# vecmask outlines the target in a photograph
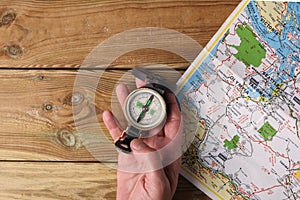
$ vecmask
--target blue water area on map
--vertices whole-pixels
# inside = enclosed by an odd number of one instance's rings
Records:
[[[274,28],[272,32],[267,28],[267,24],[264,22],[254,1],[251,1],[247,6],[246,11],[251,20],[254,29],[258,34],[262,38],[265,40],[267,45],[268,45],[276,51],[276,55],[278,56],[280,65],[279,70],[276,74],[272,69],[267,71],[272,78],[273,82],[269,82],[270,88],[267,88],[269,94],[271,94],[278,84],[291,78],[295,77],[294,70],[297,64],[290,64],[294,61],[299,62],[299,53],[298,49],[300,48],[299,40],[294,41],[288,36],[292,33],[295,37],[299,36],[299,30],[298,26],[300,22],[300,4],[296,2],[288,2],[287,7],[287,13],[282,19],[282,23],[277,26],[281,29],[281,34],[279,34],[279,31]],[[256,94],[252,96],[258,96]]]
[[[188,89],[190,90],[194,90],[197,89],[204,80],[203,81],[202,75],[204,72],[208,72],[209,74],[214,75],[216,74],[214,68],[215,70],[215,67],[211,61],[213,58],[218,59],[216,58],[215,58],[215,54],[221,41],[218,41],[218,42],[210,52],[205,58],[203,62],[199,65],[201,66],[196,66],[196,70],[191,76],[189,79],[190,80],[189,84],[189,88],[185,87],[184,89],[183,89],[186,93]],[[205,51],[209,52],[206,48],[202,50]],[[205,53],[207,52],[202,52]],[[191,87],[192,86],[194,87]]]
[[[266,23],[262,18],[258,9],[254,1],[250,1],[245,10],[247,14],[252,22],[251,25],[255,32],[266,42],[261,45],[265,46],[267,45],[273,49],[278,58],[277,65],[280,68],[275,71],[273,67],[264,72],[266,76],[265,80],[268,86],[264,88],[259,87],[255,88],[247,87],[245,90],[251,98],[255,98],[262,96],[268,99],[272,97],[272,93],[277,87],[281,83],[293,78],[295,76],[294,72],[297,65],[292,63],[300,63],[299,57],[300,41],[291,39],[290,35],[293,34],[296,38],[300,36],[300,29],[297,27],[300,23],[300,4],[296,2],[288,2],[287,7],[286,15],[282,17],[282,23],[277,26],[279,28],[271,27],[271,32]],[[219,39],[218,41],[210,51],[206,49],[203,50],[210,52],[205,58],[200,66],[196,66],[197,70],[189,78],[190,81],[189,86],[184,88],[181,94],[182,94],[188,90],[195,90],[203,81],[202,76],[203,72],[207,72],[215,76],[215,67],[211,61],[214,59],[218,59],[215,56],[222,39]],[[248,77],[248,79],[255,78],[254,76]],[[279,34],[279,29],[282,32]]]

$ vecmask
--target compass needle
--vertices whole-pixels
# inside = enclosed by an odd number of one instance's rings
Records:
[[[144,118],[145,114],[145,113],[146,112],[142,111],[139,116],[137,120],[137,124],[138,123]]]
[[[154,97],[153,93],[147,101],[146,106],[150,106],[154,98]]]
[[[153,93],[149,98],[146,103],[142,108],[142,111],[139,115],[139,116],[136,121],[137,121],[138,124],[143,118],[144,118],[146,114],[149,110],[149,106],[150,106],[154,98],[154,97]]]

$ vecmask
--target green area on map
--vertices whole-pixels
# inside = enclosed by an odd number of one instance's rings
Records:
[[[270,123],[268,122],[269,121],[265,122],[263,126],[257,131],[263,136],[264,140],[269,141],[271,141],[274,136],[276,135],[277,131],[277,130],[273,128],[275,127],[272,127]]]
[[[224,147],[226,147],[230,150],[231,150],[238,147],[237,144],[240,138],[238,135],[235,135],[230,141],[226,139],[224,142]]]
[[[255,67],[259,67],[262,61],[262,59],[266,57],[266,51],[264,48],[259,42],[256,37],[252,29],[248,24],[244,23],[243,25],[238,25],[236,32],[238,35],[241,41],[240,46],[238,46],[230,45],[233,47],[239,52],[233,55],[242,62],[248,67],[252,65]]]

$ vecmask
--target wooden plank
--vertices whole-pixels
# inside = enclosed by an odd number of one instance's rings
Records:
[[[0,132],[1,136],[0,143],[1,160],[11,159],[30,160],[94,160],[81,145],[76,132],[72,112],[72,96],[74,80],[76,75],[76,71],[20,71],[6,70],[0,72],[1,81],[0,100],[1,104],[0,109]],[[97,93],[99,97],[99,110],[103,110],[110,107],[105,101],[109,102],[111,91],[108,91],[108,86],[101,87],[102,91]],[[89,100],[90,91],[84,91],[78,98]],[[107,81],[107,85],[111,84],[111,81]],[[98,113],[100,120],[102,113]]]
[[[57,161],[95,161],[83,144],[85,136],[91,137],[101,135],[110,138],[105,127],[102,122],[102,113],[104,110],[111,109],[111,101],[114,102],[115,107],[119,105],[113,94],[113,90],[119,81],[134,84],[134,78],[126,78],[126,74],[132,77],[131,73],[124,70],[110,70],[105,72],[102,76],[95,92],[95,103],[93,100],[93,90],[88,86],[79,90],[79,92],[73,93],[73,87],[77,72],[69,70],[0,70],[0,156],[0,160],[36,160]],[[97,147],[102,155],[107,155],[107,158],[113,159],[112,155],[115,155],[115,151],[111,151],[112,141]],[[98,80],[98,71],[84,71],[84,75],[88,84],[94,79]],[[81,113],[85,116],[75,125],[73,116],[72,103],[74,103],[78,109],[76,116],[79,116]],[[104,134],[97,133],[98,121],[92,124],[89,119],[97,116]],[[94,107],[95,109],[94,116],[91,110]],[[82,129],[77,130],[78,126]],[[121,110],[120,106],[117,110]]]
[[[39,70],[35,71],[3,70],[0,73],[0,89],[0,138],[0,160],[72,160],[89,161],[94,159],[85,149],[82,144],[74,123],[72,110],[73,86],[76,75],[76,71],[45,71]],[[87,89],[83,90],[76,98],[80,105],[85,106],[94,105],[98,111],[97,115],[100,122],[102,111],[110,108],[110,97],[118,76],[123,72],[116,71],[108,74],[96,93],[97,99],[97,105],[89,100],[92,93]],[[93,76],[93,73],[88,74]]]
[[[86,199],[102,199],[111,200],[116,199],[116,170],[110,168],[99,163],[72,163],[50,162],[1,162],[0,179],[0,199],[20,199],[24,200],[41,199],[45,200]],[[208,199],[205,195],[180,176],[177,191],[174,197],[174,200],[187,199]]]
[[[1,162],[0,181],[1,186],[0,191],[0,198],[3,199],[43,199],[47,200],[54,199],[58,200],[69,199],[115,199],[116,193],[116,171],[98,163],[58,163],[52,162],[48,163],[14,162]]]
[[[240,1],[236,0],[232,1],[226,0],[210,1],[206,0],[192,1],[181,1],[159,0],[131,1],[123,0],[113,1],[109,0],[105,1],[97,0],[65,0],[49,1],[19,0],[2,0],[0,3],[0,68],[78,68],[89,53],[94,48],[103,41],[118,33],[135,28],[148,27],[158,27],[171,29],[187,35],[197,41],[200,45],[204,46],[218,29]],[[173,63],[182,63],[181,67],[188,67],[187,63],[183,61],[180,57],[167,52],[150,49],[147,49],[129,53],[123,56],[114,63],[113,67],[123,67],[128,68],[140,63],[155,62],[172,64]]]

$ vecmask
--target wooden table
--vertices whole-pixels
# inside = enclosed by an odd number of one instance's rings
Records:
[[[150,27],[158,27],[172,29],[184,34],[196,40],[200,45],[205,46],[210,39],[237,5],[239,0],[215,1],[202,0],[194,1],[153,0],[138,1],[63,0],[49,1],[22,0],[0,0],[0,94],[0,199],[116,199],[116,171],[92,157],[81,141],[75,126],[72,111],[72,103],[88,101],[89,91],[82,92],[79,97],[74,97],[73,86],[77,71],[88,54],[99,44],[103,41],[118,33],[135,28]],[[110,109],[110,98],[114,87],[120,75],[135,66],[144,63],[157,63],[168,64],[182,73],[190,64],[177,55],[165,51],[152,49],[142,49],[122,55],[109,66],[105,80],[96,92],[97,99],[95,103],[90,101],[96,108],[101,127],[103,126],[101,116],[103,110]],[[174,199],[210,199],[181,176]],[[114,161],[111,165],[117,165]]]

